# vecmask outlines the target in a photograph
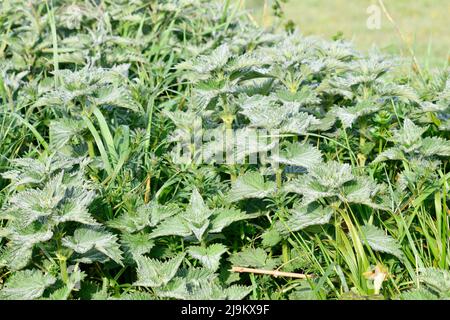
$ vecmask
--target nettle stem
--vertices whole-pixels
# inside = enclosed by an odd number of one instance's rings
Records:
[[[282,256],[283,264],[288,264],[290,260],[290,255],[289,248],[287,240],[283,240],[282,245]]]
[[[287,240],[283,240],[282,245],[282,259],[284,264],[288,264],[290,260],[290,253],[289,246]],[[281,189],[282,185],[282,176],[283,170],[282,168],[278,168],[276,171],[276,181],[277,189]]]
[[[90,158],[94,159],[95,157],[95,151],[93,141],[89,139],[88,141],[87,139],[88,153]]]
[[[282,186],[282,177],[283,169],[279,168],[276,171],[276,184],[278,189],[280,189]]]
[[[61,277],[64,283],[67,283],[68,281],[67,262],[66,264],[67,259],[66,257],[62,257],[60,260],[60,265]]]
[[[233,127],[234,117],[230,112],[222,116],[222,121],[224,122],[226,130],[226,140],[227,150],[226,148],[227,155],[226,153],[227,161],[229,156],[233,156],[234,158],[234,151],[233,153],[234,146],[234,142],[232,129]],[[236,171],[236,165],[232,164],[230,164],[229,167],[230,174],[230,178],[231,182],[235,182],[237,178]],[[232,159],[231,158],[233,164],[234,163],[234,159]]]

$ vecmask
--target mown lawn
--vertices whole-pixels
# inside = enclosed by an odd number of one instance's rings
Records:
[[[380,29],[371,30],[365,25],[369,16],[366,9],[374,4],[378,4],[376,0],[291,0],[283,7],[287,18],[293,20],[304,34],[319,34],[329,38],[341,31],[346,39],[353,40],[358,49],[367,50],[374,46],[381,48],[385,53],[398,54],[409,57],[408,51],[396,32],[395,28],[382,12]],[[412,47],[420,64],[424,67],[441,67],[449,62],[450,38],[448,18],[450,10],[450,2],[445,0],[421,0],[417,1],[401,0],[385,0],[384,2],[387,8]],[[265,0],[247,0],[246,6],[251,9],[256,20],[262,23],[263,19],[263,9]]]

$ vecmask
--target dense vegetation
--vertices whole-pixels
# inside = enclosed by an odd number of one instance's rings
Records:
[[[281,32],[260,29],[233,1],[173,0],[32,1],[5,0],[0,3],[0,206],[0,299],[362,299],[437,299],[450,297],[449,246],[450,69],[430,73],[424,70],[410,78],[391,71],[401,62],[374,52],[367,56],[355,51],[349,43],[302,36],[290,27]],[[220,161],[219,155],[230,152],[226,137],[234,138],[232,161]],[[289,277],[258,274],[263,270],[294,273]],[[215,139],[195,140],[200,131],[214,135]],[[189,157],[179,158],[180,146]],[[241,274],[239,267],[254,270]],[[254,132],[264,134],[250,141]]]

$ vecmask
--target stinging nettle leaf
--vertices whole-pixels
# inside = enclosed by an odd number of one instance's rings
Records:
[[[45,289],[50,286],[54,284],[56,280],[52,275],[44,274],[40,271],[35,269],[31,270],[15,271],[8,279],[0,291],[0,299],[17,300],[30,300],[40,298],[43,294]]]
[[[382,230],[372,225],[366,225],[361,227],[362,239],[366,241],[369,246],[374,250],[388,253],[393,255],[402,260],[404,256],[401,247],[395,239],[388,235]]]
[[[313,203],[306,206],[298,205],[289,211],[289,216],[286,221],[279,221],[276,225],[276,229],[281,233],[286,235],[290,232],[298,231],[314,225],[320,225],[327,224],[330,220],[333,213],[333,209],[329,207],[324,207],[315,203]]]
[[[188,254],[192,257],[200,261],[204,267],[213,271],[217,270],[219,268],[220,260],[221,256],[228,250],[223,244],[213,244],[207,247],[199,247],[201,246],[194,247],[192,246],[187,249]]]
[[[242,251],[232,254],[229,259],[233,266],[246,267],[253,267],[258,268],[273,269],[276,265],[276,261],[273,259],[268,257],[268,254],[261,248],[244,248]]]
[[[237,178],[230,191],[228,195],[228,201],[235,202],[243,199],[256,198],[264,198],[270,195],[276,191],[276,183],[271,181],[265,182],[263,176],[258,172],[248,172],[243,175]]]
[[[173,258],[163,262],[155,259],[151,259],[147,257],[143,256],[138,257],[136,261],[138,266],[137,269],[137,280],[134,284],[135,286],[154,287],[160,287],[167,284],[175,275],[183,260],[185,255],[184,254],[180,254]]]
[[[322,162],[322,156],[320,151],[316,148],[307,143],[303,144],[297,143],[287,143],[286,147],[279,152],[279,154],[270,156],[270,160],[281,164],[297,166],[304,167],[308,169]]]
[[[82,255],[87,253],[91,250],[94,249],[109,257],[117,263],[122,265],[122,253],[119,245],[117,241],[118,240],[117,236],[107,231],[85,228],[80,228],[75,231],[73,236],[69,236],[62,239],[62,244],[67,247]]]

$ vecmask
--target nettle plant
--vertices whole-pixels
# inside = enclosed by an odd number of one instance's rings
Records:
[[[403,128],[394,132],[392,138],[386,139],[395,122],[396,108],[407,108],[424,104],[415,90],[407,84],[394,83],[388,74],[396,62],[375,53],[367,57],[361,56],[347,44],[339,41],[331,43],[294,34],[280,39],[274,38],[255,49],[234,51],[225,43],[211,53],[177,65],[193,83],[192,102],[185,111],[176,111],[176,117],[170,116],[180,134],[174,134],[171,141],[181,143],[196,140],[191,138],[196,129],[193,119],[200,118],[204,130],[215,137],[214,141],[202,140],[199,146],[190,146],[208,161],[212,155],[234,151],[234,163],[214,162],[219,171],[230,173],[231,189],[226,201],[248,204],[256,199],[268,200],[266,205],[260,204],[259,209],[264,212],[271,226],[262,235],[262,245],[273,251],[281,242],[282,256],[280,268],[286,269],[309,266],[314,273],[320,270],[320,261],[312,258],[309,264],[302,261],[297,266],[289,251],[288,242],[299,241],[306,252],[315,241],[330,242],[337,250],[336,265],[350,269],[350,278],[356,292],[364,295],[378,293],[388,273],[381,268],[376,268],[382,277],[366,273],[383,259],[373,252],[385,252],[396,258],[398,263],[409,265],[398,241],[382,230],[383,222],[378,217],[392,214],[400,208],[405,208],[405,186],[412,181],[410,188],[416,196],[425,184],[418,177],[426,175],[427,196],[439,189],[430,187],[432,178],[436,178],[440,159],[448,157],[448,140],[436,136],[421,138],[428,128],[419,128],[405,114]],[[381,169],[378,164],[386,160],[403,160],[404,170],[393,188],[391,182],[382,178],[377,182],[373,175]],[[266,129],[269,139],[265,143],[245,141],[251,129]],[[259,170],[241,161],[261,153],[269,153],[258,158]],[[192,151],[192,165],[198,167],[199,155]],[[332,272],[347,284],[336,267]],[[227,141],[227,130],[234,130],[232,138]],[[386,149],[389,139],[395,146]],[[332,149],[341,149],[334,155]],[[317,244],[322,252],[323,245]],[[301,143],[298,137],[305,137]]]
[[[449,242],[448,200],[449,118],[449,70],[400,79],[394,68],[402,62],[373,51],[364,56],[344,40],[331,41],[303,36],[288,23],[285,32],[259,28],[239,4],[232,1],[182,0],[152,1],[106,1],[100,6],[90,1],[36,1],[10,0],[0,2],[0,151],[0,299],[313,299],[448,298]],[[275,1],[273,10],[282,23],[281,1]]]
[[[5,285],[1,294],[3,298],[22,299],[40,298],[47,287],[53,286],[54,290],[47,297],[52,298],[67,298],[85,275],[79,268],[79,262],[92,263],[96,261],[103,263],[111,260],[121,264],[122,255],[115,235],[107,231],[93,218],[88,209],[95,196],[95,187],[84,176],[84,171],[88,163],[87,159],[69,159],[56,155],[42,160],[26,159],[18,159],[14,161],[14,169],[3,174],[3,177],[11,180],[11,195],[3,206],[1,218],[6,222],[1,229],[1,236],[6,242],[1,251],[0,264],[15,272]],[[31,264],[37,266],[37,268],[23,270]]]

